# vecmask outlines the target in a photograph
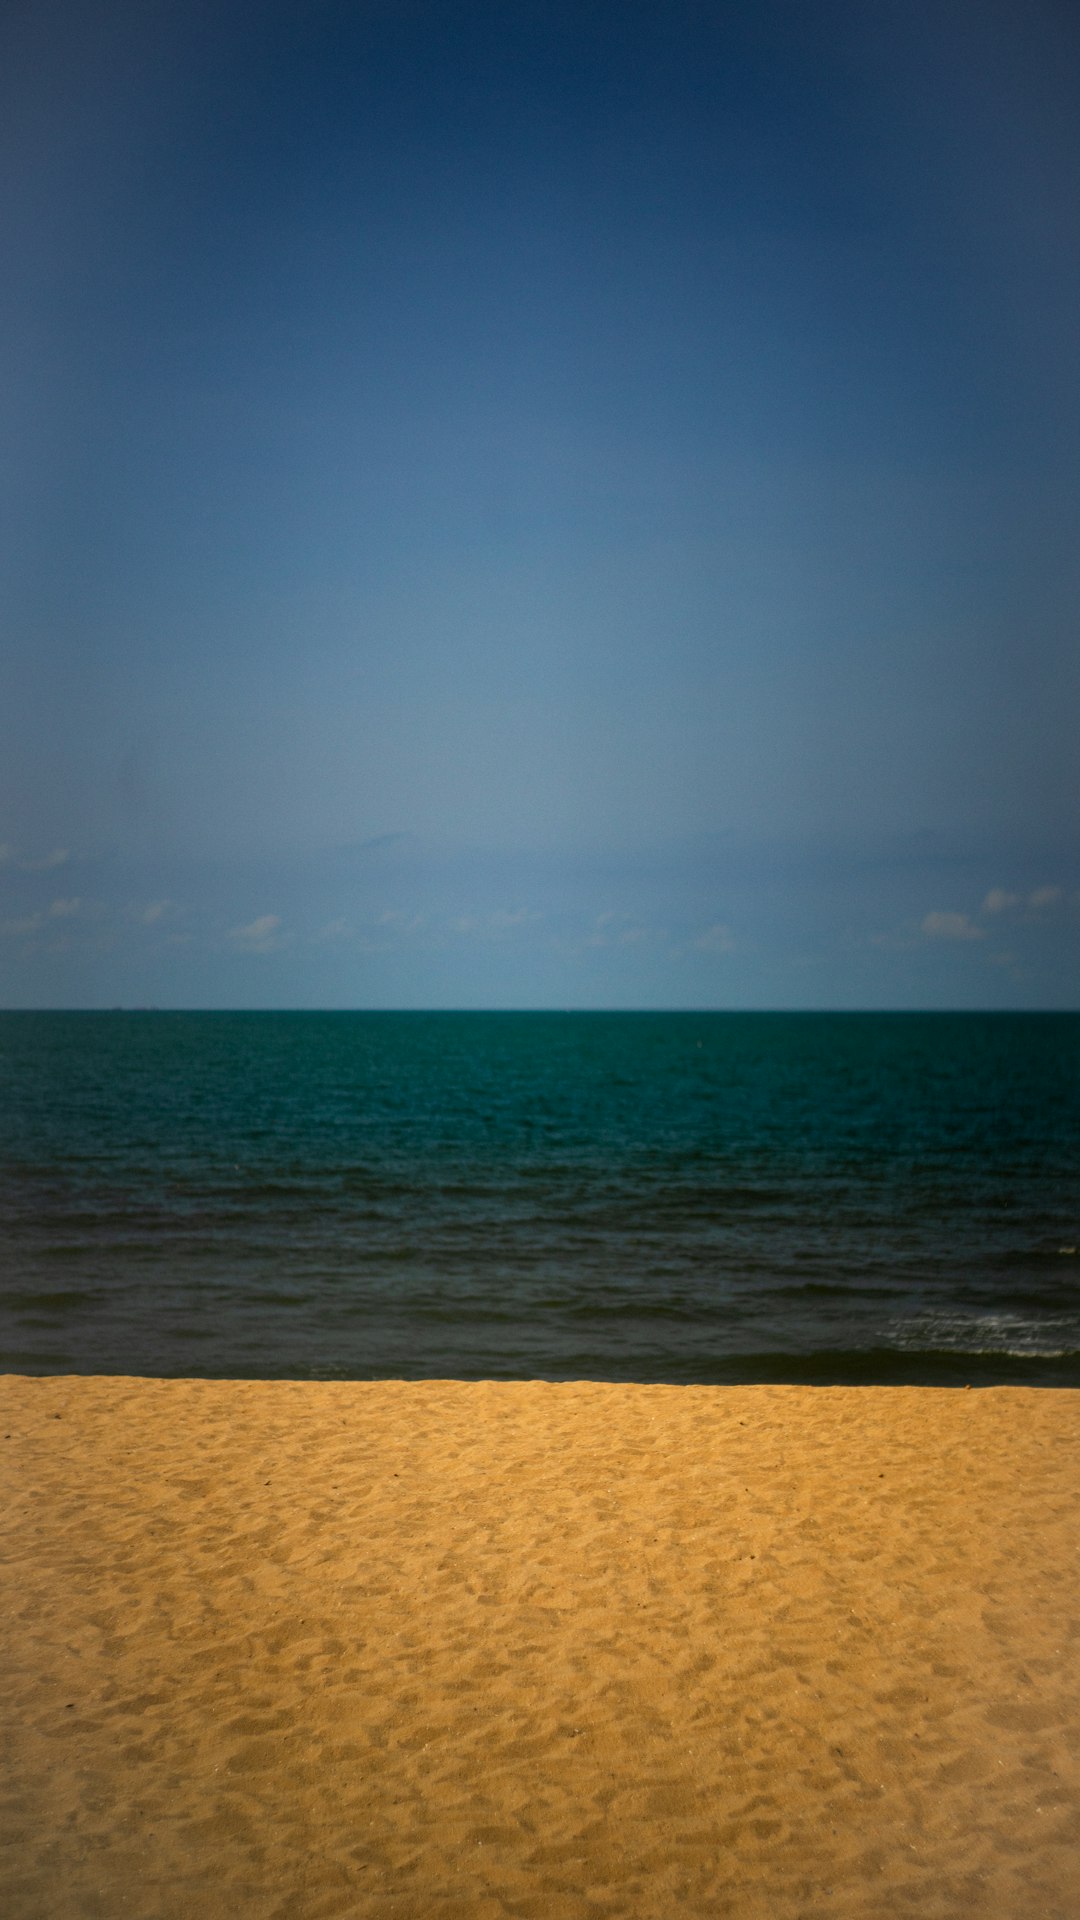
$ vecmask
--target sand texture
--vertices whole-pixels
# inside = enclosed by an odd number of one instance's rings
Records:
[[[0,1383],[4,1510],[0,1907],[7,1920],[347,1919],[532,1920],[938,1916],[1072,1920],[1080,1913],[1080,1393],[428,1383],[319,1384],[8,1378]]]

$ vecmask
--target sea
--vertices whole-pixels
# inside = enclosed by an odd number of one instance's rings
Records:
[[[0,1014],[0,1372],[319,1379],[460,1378],[639,1381],[1080,1385],[1080,1014],[133,1012]]]

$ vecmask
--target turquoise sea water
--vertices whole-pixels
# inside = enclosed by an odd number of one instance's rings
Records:
[[[449,1376],[701,1381],[769,1379],[1080,1383],[1080,1015],[352,1014],[19,1013],[0,1016],[0,1371],[330,1378]]]

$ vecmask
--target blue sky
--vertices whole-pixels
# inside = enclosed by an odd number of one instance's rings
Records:
[[[1080,526],[1080,25],[1073,9],[1035,4],[484,4],[33,4],[6,8],[0,66],[3,178],[3,640],[0,655],[0,1005],[1070,1006],[1080,979],[1078,776]]]

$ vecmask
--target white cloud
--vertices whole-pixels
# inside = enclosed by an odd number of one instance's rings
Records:
[[[879,932],[869,936],[869,943],[875,947],[890,951],[909,951],[918,944],[908,933],[898,930],[888,932]]]
[[[376,918],[374,924],[378,927],[404,933],[416,932],[424,925],[424,916],[420,914],[410,914],[400,909],[385,909]]]
[[[625,922],[626,916],[613,910],[608,910],[594,917],[592,932],[586,936],[585,946],[597,948],[608,946],[620,938],[618,923]]]
[[[53,870],[67,863],[71,856],[68,849],[55,849],[51,852],[38,860],[28,860],[20,862],[22,869],[29,872],[41,872]]]
[[[544,920],[545,915],[541,912],[522,907],[514,909],[495,909],[483,915],[465,914],[454,916],[444,923],[448,930],[459,935],[474,935],[484,939],[498,938],[512,933],[521,927]]]
[[[85,900],[79,897],[61,897],[53,900],[47,908],[21,917],[8,919],[0,924],[0,931],[9,936],[24,936],[46,931],[51,923],[78,920],[85,922],[103,919],[107,910],[101,901]]]
[[[149,904],[137,912],[137,916],[141,923],[149,926],[160,922],[169,910],[172,904],[167,898]]]
[[[231,929],[227,937],[243,950],[251,952],[268,952],[280,944],[277,936],[282,923],[279,915],[265,914],[244,925]]]
[[[594,917],[591,930],[585,936],[583,944],[585,948],[631,947],[639,945],[658,937],[659,930],[634,920],[627,913],[610,910]],[[532,918],[544,918],[535,914]]]
[[[921,932],[929,938],[950,941],[965,941],[978,940],[985,937],[985,930],[973,924],[968,915],[950,911],[932,911],[925,916],[921,924]]]
[[[1026,895],[997,888],[991,889],[985,897],[981,911],[985,915],[997,915],[1020,912],[1025,909],[1030,913],[1041,913],[1060,905],[1065,897],[1064,889],[1060,885],[1044,884],[1032,890]]]
[[[725,954],[734,951],[735,943],[730,927],[723,923],[715,923],[694,941],[695,948],[702,951],[718,954]]]
[[[13,865],[23,872],[43,872],[55,869],[65,864],[71,856],[68,849],[56,849],[39,859],[18,859],[13,845],[6,843],[0,843],[0,866]]]
[[[489,916],[488,924],[495,930],[505,930],[543,919],[541,913],[522,907],[512,911],[504,909],[495,910]]]

